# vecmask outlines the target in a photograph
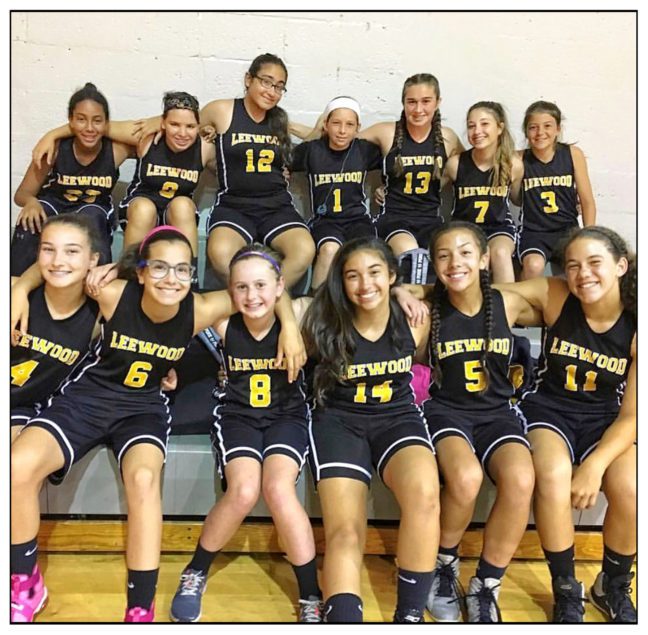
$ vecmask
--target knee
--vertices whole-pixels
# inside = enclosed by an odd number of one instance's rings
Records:
[[[364,549],[364,541],[363,530],[355,523],[351,521],[337,523],[331,528],[327,529],[326,520],[324,523],[327,548],[342,550],[349,552],[362,553]]]
[[[124,474],[124,483],[126,490],[129,494],[139,500],[150,499],[160,495],[160,472],[148,466],[141,465],[133,468]]]
[[[419,479],[408,484],[404,490],[407,495],[400,497],[399,504],[401,508],[402,516],[409,516],[413,515],[439,517],[440,508],[439,491],[435,484],[423,479]]]
[[[128,222],[137,225],[154,225],[157,221],[157,210],[154,204],[147,199],[137,198],[128,205],[127,214]]]
[[[498,263],[506,263],[511,261],[512,252],[510,248],[503,246],[498,246],[496,247],[491,247],[491,256],[492,260]]]
[[[535,474],[532,468],[526,469],[522,468],[518,468],[497,482],[498,494],[508,498],[518,505],[530,503],[534,491],[535,481]]]
[[[172,200],[167,209],[167,214],[169,222],[174,225],[181,223],[188,223],[193,221],[195,224],[196,209],[195,205],[191,199],[187,197],[182,196]]]
[[[572,475],[572,466],[567,460],[563,461],[553,461],[544,459],[537,461],[534,456],[535,486],[535,494],[546,498],[558,499],[565,498],[570,499],[570,487]]]
[[[272,511],[281,511],[287,504],[296,499],[295,486],[292,484],[275,480],[264,481],[262,489],[264,499],[268,507]]]
[[[636,517],[637,499],[636,479],[631,478],[631,475],[621,474],[615,474],[613,477],[605,476],[603,486],[604,492],[607,499],[609,507],[619,511],[626,522],[630,523]]]
[[[479,465],[476,465],[466,469],[462,468],[459,472],[448,476],[444,485],[451,497],[464,503],[473,502],[477,497],[483,481],[483,473]]]
[[[309,235],[309,239],[300,242],[299,247],[286,254],[286,259],[290,259],[296,264],[305,270],[311,265],[315,257],[316,250],[313,242]]]
[[[526,257],[523,262],[523,267],[525,274],[528,278],[533,278],[543,276],[545,267],[545,260],[541,257]]]
[[[330,264],[333,258],[339,249],[340,245],[333,241],[328,241],[320,246],[317,256],[318,260],[320,260],[326,264]]]
[[[259,496],[259,488],[258,484],[252,483],[240,483],[228,484],[226,495],[239,514],[244,517],[250,512],[258,500]]]
[[[11,485],[12,489],[22,489],[39,488],[41,481],[48,475],[39,473],[38,466],[38,462],[34,460],[33,453],[28,451],[20,450],[15,451],[12,447],[11,456]]]

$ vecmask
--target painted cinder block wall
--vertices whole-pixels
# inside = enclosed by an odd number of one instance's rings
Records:
[[[586,154],[601,223],[611,226],[636,245],[636,16],[633,12],[605,13],[501,13],[295,12],[75,13],[13,12],[11,16],[11,182],[12,196],[28,164],[32,146],[44,131],[65,121],[68,96],[87,81],[93,81],[109,99],[113,119],[130,119],[159,113],[164,90],[185,90],[196,95],[202,104],[216,98],[243,96],[243,75],[253,57],[267,51],[281,55],[289,69],[288,92],[281,103],[295,120],[312,123],[331,97],[348,93],[362,102],[364,126],[400,115],[400,91],[405,77],[418,72],[433,72],[441,82],[443,120],[465,140],[465,112],[473,102],[487,98],[505,104],[518,148],[525,144],[520,128],[525,108],[538,98],[557,102],[565,115],[564,140],[578,143]],[[199,201],[204,207],[211,202],[214,181],[210,179]],[[130,160],[121,170],[121,180],[128,183],[135,163]],[[19,209],[12,204],[13,222]]]

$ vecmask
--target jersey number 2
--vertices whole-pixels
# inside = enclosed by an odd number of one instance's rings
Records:
[[[266,149],[263,149],[258,152],[258,159],[256,165],[254,159],[254,150],[249,148],[246,152],[246,173],[255,172],[266,173],[271,171],[271,165],[274,159],[275,155],[274,151]]]

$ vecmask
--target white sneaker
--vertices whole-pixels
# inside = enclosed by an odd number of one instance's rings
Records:
[[[471,578],[468,591],[466,595],[466,602],[468,617],[468,621],[472,623],[493,623],[502,621],[500,611],[497,602],[499,594],[501,581],[495,578],[487,578],[483,580],[475,576]]]

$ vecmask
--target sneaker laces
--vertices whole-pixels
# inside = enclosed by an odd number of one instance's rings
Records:
[[[205,576],[202,572],[192,570],[181,573],[181,596],[196,596],[199,592],[205,580]]]
[[[555,593],[555,599],[557,607],[558,619],[562,621],[565,617],[567,622],[576,622],[576,617],[581,618],[585,613],[584,603],[589,601],[586,597],[581,597],[580,593],[576,594],[572,593],[563,593],[558,590]]]
[[[495,607],[496,614],[498,623],[502,621],[500,611],[494,592],[500,585],[499,583],[493,587],[487,587],[485,583],[482,583],[482,587],[475,593],[469,594],[465,596],[466,599],[470,598],[474,598],[477,600],[479,609],[479,622],[483,623],[493,621],[491,614],[491,604]]]
[[[633,622],[637,620],[637,614],[632,602],[630,595],[631,591],[631,581],[634,577],[634,573],[618,576],[609,580],[608,584],[606,600],[609,606],[620,621],[625,622]]]
[[[321,602],[318,598],[305,600],[304,598],[299,600],[300,609],[299,614],[299,622],[311,623],[320,622],[322,618]]]

